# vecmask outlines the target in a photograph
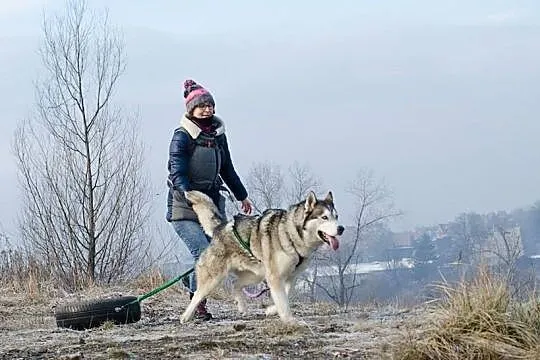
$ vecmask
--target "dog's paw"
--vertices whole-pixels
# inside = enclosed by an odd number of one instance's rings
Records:
[[[247,308],[246,304],[238,304],[237,307],[238,312],[242,315],[245,315],[247,312]]]
[[[282,317],[282,322],[287,326],[292,326],[294,327],[299,326],[299,323],[297,319],[296,319],[291,315],[292,316],[287,316],[283,318]]]
[[[265,311],[266,316],[272,316],[277,314],[277,309],[276,305],[271,305],[267,307]]]
[[[183,315],[180,318],[180,323],[183,324],[187,323],[190,319],[187,316]]]

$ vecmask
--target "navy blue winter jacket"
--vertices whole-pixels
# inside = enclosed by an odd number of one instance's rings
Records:
[[[224,206],[222,197],[218,191],[222,184],[221,178],[239,202],[244,200],[248,194],[234,167],[228,145],[223,122],[215,116],[213,120],[216,124],[217,128],[213,136],[203,133],[196,124],[184,116],[180,128],[176,129],[170,142],[168,166],[169,175],[168,180],[169,190],[167,202],[167,221],[187,219],[192,220],[197,220],[196,216],[183,197],[183,192],[190,190],[199,190],[209,195],[220,209]]]

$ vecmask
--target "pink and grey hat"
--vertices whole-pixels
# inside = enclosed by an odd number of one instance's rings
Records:
[[[207,103],[211,104],[215,107],[215,102],[210,92],[194,81],[189,79],[184,82],[184,96],[185,100],[186,110],[188,114],[192,114],[193,110],[199,105]]]

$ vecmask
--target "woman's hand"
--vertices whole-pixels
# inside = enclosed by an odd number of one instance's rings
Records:
[[[251,202],[248,197],[241,202],[241,207],[243,212],[248,215],[252,213],[252,207],[253,207]]]

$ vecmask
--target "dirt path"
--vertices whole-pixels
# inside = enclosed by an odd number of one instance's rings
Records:
[[[213,313],[215,320],[206,323],[198,322],[180,325],[179,316],[187,304],[185,294],[169,290],[144,301],[142,305],[142,318],[138,323],[120,326],[105,326],[84,331],[75,331],[56,327],[53,310],[56,300],[34,303],[29,303],[19,296],[0,295],[0,359],[194,359],[330,359],[335,358],[376,359],[389,357],[391,346],[406,328],[415,327],[417,311],[383,308],[378,309],[356,308],[340,314],[334,306],[326,304],[293,303],[294,315],[303,322],[303,326],[293,327],[284,326],[275,318],[265,318],[262,305],[268,303],[267,299],[250,302],[248,315],[240,316],[230,301],[209,299],[209,310]],[[137,294],[132,291],[124,294]],[[108,296],[100,294],[93,297]],[[61,302],[71,301],[65,298]]]

